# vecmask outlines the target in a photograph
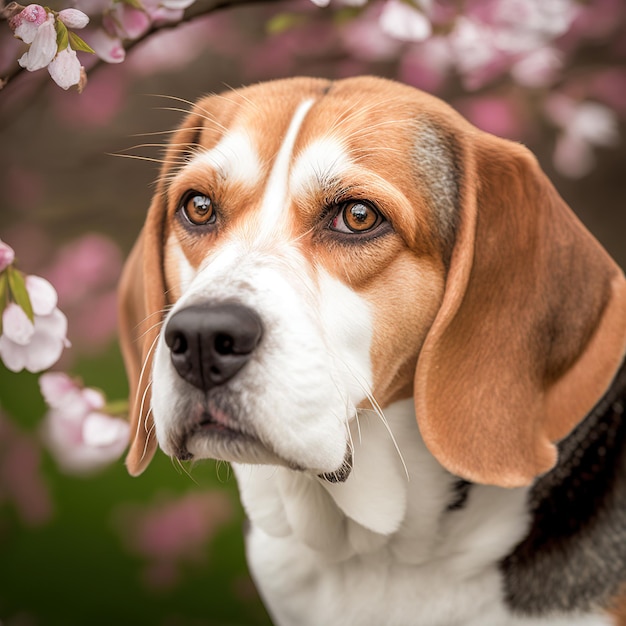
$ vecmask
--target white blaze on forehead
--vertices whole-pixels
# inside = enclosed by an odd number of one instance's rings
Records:
[[[242,129],[235,129],[226,133],[214,148],[196,155],[192,160],[192,164],[201,163],[217,171],[222,178],[251,185],[255,184],[260,178],[262,169],[257,151],[248,133]]]
[[[273,165],[263,198],[260,214],[260,223],[264,228],[260,235],[270,235],[275,233],[288,199],[288,180],[294,146],[300,129],[304,120],[314,101],[310,98],[299,105],[294,114]]]
[[[295,161],[290,180],[290,191],[292,195],[301,195],[310,194],[329,186],[334,181],[342,177],[351,164],[346,151],[338,139],[331,137],[324,137],[313,142],[302,151]]]

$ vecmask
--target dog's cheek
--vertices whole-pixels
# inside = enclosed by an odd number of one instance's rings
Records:
[[[374,330],[371,347],[374,395],[381,407],[412,396],[415,369],[421,348],[441,304],[444,288],[444,270],[440,261],[434,258],[418,257],[407,251],[400,255],[372,281],[363,297],[370,304],[374,312],[373,325]]]
[[[197,275],[197,269],[193,267],[184,252],[177,239],[174,235],[170,235],[165,247],[164,268],[166,287],[168,294],[168,299],[173,302],[179,299],[188,289],[193,280]]]
[[[153,362],[152,381],[152,411],[155,428],[155,432],[159,445],[164,452],[172,457],[177,451],[173,442],[179,416],[187,414],[183,407],[179,406],[183,401],[184,396],[179,388],[183,383],[179,380],[172,367],[168,351],[161,336],[157,343]]]
[[[369,303],[352,289],[339,280],[322,271],[319,276],[320,304],[321,323],[325,340],[333,361],[333,376],[345,391],[352,405],[357,406],[370,394],[373,384],[371,355],[371,348],[373,332],[373,311]]]

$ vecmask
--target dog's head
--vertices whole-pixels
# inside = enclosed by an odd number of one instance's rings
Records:
[[[126,266],[121,285],[121,341],[131,386],[133,440],[126,464],[133,475],[144,470],[159,443],[165,452],[182,459],[210,457],[232,461],[279,464],[343,479],[350,468],[349,424],[360,407],[378,408],[414,394],[419,427],[429,449],[448,470],[469,480],[509,486],[524,485],[554,465],[555,442],[567,435],[606,391],[623,357],[626,343],[626,285],[621,271],[565,205],[525,148],[478,131],[442,102],[407,86],[375,78],[354,78],[333,83],[308,78],[278,81],[201,99],[171,142],[145,226]]]

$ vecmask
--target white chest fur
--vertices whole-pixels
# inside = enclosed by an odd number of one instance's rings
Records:
[[[445,471],[425,448],[416,425],[411,399],[393,405],[384,411],[389,429],[374,412],[362,412],[351,428],[354,450],[354,468],[346,483],[332,484],[310,475],[278,467],[234,465],[242,500],[252,526],[247,539],[247,555],[252,574],[275,622],[282,626],[369,626],[520,626],[524,625],[577,626],[602,626],[610,622],[599,616],[527,618],[513,616],[504,604],[498,563],[515,545],[527,530],[526,489],[508,490],[485,486],[474,486],[464,507],[449,511],[455,478]]]

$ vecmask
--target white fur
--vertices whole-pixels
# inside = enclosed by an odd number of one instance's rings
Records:
[[[262,170],[257,150],[253,144],[249,135],[245,129],[239,128],[230,131],[223,136],[216,146],[209,150],[196,154],[190,162],[193,166],[200,164],[216,171],[221,178],[251,186],[255,185],[260,178]]]
[[[295,159],[289,183],[292,196],[303,196],[313,193],[319,189],[328,188],[333,181],[341,178],[352,164],[345,150],[340,141],[332,137],[322,137],[310,143]]]
[[[293,116],[280,149],[274,162],[265,191],[259,213],[258,228],[258,238],[273,238],[280,229],[280,225],[286,223],[285,212],[288,205],[288,182],[292,161],[292,154],[299,130],[306,116],[314,101],[310,99],[301,103],[297,108]]]
[[[445,511],[451,497],[452,478],[428,452],[419,435],[411,400],[391,405],[384,413],[409,470],[408,479],[394,445],[388,445],[389,434],[377,415],[366,413],[360,415],[360,439],[356,422],[351,427],[355,448],[354,471],[344,484],[329,485],[319,478],[283,469],[234,464],[244,508],[252,521],[252,529],[247,539],[247,557],[256,583],[276,624],[286,626],[317,626],[321,624],[356,626],[606,626],[611,622],[601,615],[559,616],[525,618],[511,615],[503,600],[498,563],[523,536],[527,528],[526,489],[509,490],[475,485],[463,510]],[[380,525],[381,533],[370,530]]]

